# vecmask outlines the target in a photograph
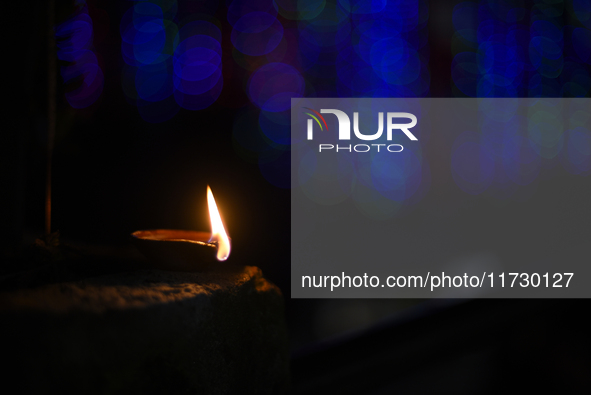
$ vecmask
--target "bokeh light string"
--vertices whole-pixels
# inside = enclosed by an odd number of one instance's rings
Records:
[[[531,12],[531,26],[530,59],[536,70],[530,81],[530,96],[542,98],[530,110],[528,133],[533,147],[542,158],[545,167],[552,167],[561,162],[566,170],[574,174],[589,174],[589,163],[591,159],[586,152],[591,150],[589,126],[579,115],[582,111],[580,102],[572,101],[561,102],[560,105],[550,97],[589,97],[591,86],[590,68],[591,60],[587,55],[591,48],[591,37],[585,24],[586,20],[580,1],[547,3],[537,1]],[[564,20],[575,21],[579,18],[580,24],[566,25]],[[567,18],[567,13],[574,13],[575,18]],[[581,148],[573,150],[574,145]]]
[[[565,26],[565,63],[561,78],[563,96],[574,97],[589,97],[591,93],[591,3],[587,0],[573,0],[567,4],[566,10],[574,17],[569,19],[574,25]],[[560,160],[563,166],[569,173],[586,176],[591,175],[591,132],[590,121],[591,115],[588,108],[578,102],[573,102],[566,111],[566,127],[563,137],[563,146],[560,152]]]
[[[245,123],[234,125],[234,141],[240,145],[240,152],[254,153],[262,175],[272,184],[282,188],[290,188],[290,119],[291,97],[303,97],[306,83],[295,64],[296,41],[292,34],[286,37],[283,25],[278,18],[278,6],[271,0],[235,0],[228,6],[227,19],[232,28],[231,38],[235,60],[250,72],[246,88],[247,97],[257,110],[251,110],[255,115],[251,116],[243,115],[255,120],[255,124],[244,131]]]
[[[527,55],[529,40],[527,13],[524,8],[504,2],[464,2],[456,5],[453,12],[454,35],[451,50],[455,52],[452,64],[452,76],[456,96],[506,99],[499,101],[482,99],[478,107],[482,120],[478,130],[466,131],[456,138],[452,147],[451,168],[454,181],[463,191],[475,195],[486,192],[500,198],[507,198],[515,193],[516,185],[528,185],[535,179],[539,171],[540,162],[532,151],[528,137],[521,131],[528,124],[516,114],[519,101],[513,98],[527,95],[526,75],[533,69]]]
[[[553,4],[542,1],[536,1],[530,12],[530,40],[528,49],[529,59],[533,68],[533,72],[528,83],[529,97],[561,97],[561,82],[559,78],[563,70],[565,61],[564,56],[564,48],[565,44],[562,21],[564,17],[565,7],[564,2],[554,2]]]
[[[277,14],[277,8],[272,0],[234,0],[228,7],[227,17],[228,21],[232,27],[231,37],[231,41],[234,47],[243,54],[254,56],[265,55],[272,51],[278,46],[282,39],[284,30],[281,22],[276,18]]]
[[[528,36],[524,24],[524,10],[509,9],[505,3],[493,5],[488,2],[463,2],[454,7],[453,20],[455,31],[451,49],[457,51],[452,62],[452,75],[457,95],[473,97],[516,97],[523,92],[522,81],[523,71],[527,64],[522,51]],[[454,181],[465,192],[476,195],[487,191],[495,179],[497,187],[504,188],[510,185],[503,169],[503,164],[519,153],[521,139],[513,135],[519,129],[508,127],[516,124],[512,117],[495,117],[495,113],[503,111],[496,107],[494,101],[488,101],[479,109],[484,118],[480,130],[466,131],[456,138],[452,147],[451,168]],[[505,149],[507,143],[516,149]]]
[[[60,73],[68,89],[65,94],[66,99],[73,108],[85,108],[96,102],[103,90],[104,76],[93,48],[93,22],[88,12],[88,8],[85,2],[79,2],[79,8],[72,17],[55,27],[56,42],[58,47],[57,54],[58,59],[66,64],[60,67]]]
[[[370,100],[374,97],[418,97],[428,95],[429,80],[427,35],[426,24],[428,17],[427,3],[422,1],[340,1],[336,4],[328,4],[298,24],[302,65],[309,84],[314,86],[316,96],[368,98],[352,109],[357,115],[364,134],[378,133],[379,117],[391,110],[380,107],[383,102]],[[427,162],[423,160],[420,144],[409,143],[407,136],[393,136],[393,140],[387,140],[385,132],[381,137],[371,142],[383,146],[400,143],[405,149],[397,153],[373,150],[358,152],[348,146],[351,141],[339,141],[339,146],[345,147],[338,152],[320,154],[311,150],[301,153],[298,179],[301,189],[311,199],[319,204],[332,205],[351,197],[361,211],[372,218],[383,220],[402,213],[404,208],[414,206],[429,189],[430,171]],[[420,115],[421,107],[406,100],[400,100],[393,104],[398,110]],[[336,136],[324,132],[315,137],[315,142],[334,144]],[[335,117],[326,115],[330,130],[338,130]],[[429,136],[419,136],[420,141],[426,142]],[[353,126],[354,114],[347,111]]]
[[[197,20],[182,25],[179,31],[179,44],[174,54],[173,65],[174,97],[179,106],[189,110],[200,110],[208,107],[216,101],[223,88],[221,39],[221,31],[214,23],[202,20]]]
[[[429,51],[426,26],[428,19],[427,1],[398,0],[394,1],[358,1],[342,0],[338,2],[350,16],[351,26],[350,45],[339,53],[337,59],[338,88],[340,97],[419,97],[428,95],[429,81],[429,71],[428,67]]]
[[[356,1],[342,0],[338,2],[349,15],[351,23],[350,45],[337,54],[337,91],[340,97],[420,97],[428,95],[430,82],[428,38],[427,34],[428,6],[427,1]],[[424,196],[430,185],[430,170],[427,161],[423,160],[421,144],[427,142],[428,136],[419,136],[419,143],[409,142],[404,135],[394,136],[392,141],[387,140],[385,134],[373,143],[389,145],[397,143],[405,148],[399,153],[370,151],[365,154],[352,154],[351,159],[356,176],[352,196],[359,208],[370,217],[386,219],[403,212],[405,208],[414,206]],[[389,109],[379,108],[371,101],[367,101],[358,109],[359,117],[364,119],[366,125],[372,125],[372,132],[378,129],[378,113],[386,114]],[[398,110],[410,112],[419,116],[422,111],[420,105],[413,105],[408,101],[400,100],[395,102]],[[374,118],[367,123],[369,116]]]
[[[171,118],[178,112],[178,107],[173,100],[172,67],[171,58],[178,43],[178,29],[175,20],[177,9],[176,1],[162,1],[154,0],[133,2],[132,7],[123,15],[120,25],[120,30],[122,41],[121,51],[125,64],[122,74],[122,81],[123,89],[129,101],[137,106],[140,116],[145,120],[152,123],[163,122]]]
[[[531,97],[540,98],[528,108],[525,118],[515,114],[520,102],[507,99],[502,102],[484,101],[480,109],[484,116],[478,132],[468,132],[470,143],[465,143],[466,133],[457,138],[452,154],[451,167],[455,182],[464,191],[475,195],[485,192],[498,198],[505,199],[534,182],[545,168],[555,166],[560,158],[565,164],[565,136],[570,135],[570,130],[565,132],[559,103],[551,97],[587,97],[590,87],[586,52],[586,39],[581,27],[563,26],[565,7],[563,2],[537,1],[530,10],[503,2],[462,2],[454,8],[453,20],[455,31],[452,48],[455,54],[452,65],[452,75],[456,95],[472,97]],[[588,163],[582,158],[587,148],[576,151],[578,163]],[[575,140],[587,141],[586,134],[577,129]],[[567,159],[569,172],[580,172]]]
[[[258,165],[264,177],[274,185],[286,188],[290,188],[290,152],[292,141],[290,128],[291,112],[291,99],[303,97],[305,90],[305,81],[301,74],[293,67],[284,63],[273,62],[265,65],[253,72],[248,82],[248,94],[250,101],[260,109],[257,125],[267,144],[273,147],[273,150],[263,149],[264,155],[259,156]]]
[[[122,42],[121,53],[126,64],[122,74],[122,85],[128,99],[132,104],[136,105],[141,116],[146,121],[155,123],[167,121],[176,115],[181,108],[195,111],[206,108],[215,102],[220,95],[223,85],[221,57],[221,32],[215,21],[195,20],[191,15],[178,22],[178,6],[176,0],[135,1],[132,6],[123,16],[120,27]]]

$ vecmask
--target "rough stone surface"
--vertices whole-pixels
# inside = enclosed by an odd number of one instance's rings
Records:
[[[288,346],[284,314],[284,301],[278,288],[264,279],[257,267],[241,267],[214,273],[184,273],[148,270],[123,273],[0,293],[0,304],[4,366],[10,366],[4,373],[9,381],[3,381],[4,386],[16,385],[17,392],[28,393],[148,394],[155,393],[235,394],[248,393],[273,394],[287,392],[289,387]]]

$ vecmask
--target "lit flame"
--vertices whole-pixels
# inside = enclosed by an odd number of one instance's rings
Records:
[[[225,261],[230,255],[231,246],[229,238],[224,228],[220,214],[215,201],[210,187],[208,185],[207,192],[207,196],[211,227],[211,237],[209,241],[210,242],[214,241],[218,243],[217,258],[220,261]]]

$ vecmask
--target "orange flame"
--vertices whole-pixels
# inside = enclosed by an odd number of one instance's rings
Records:
[[[220,261],[224,261],[229,257],[231,248],[230,240],[226,232],[218,209],[210,187],[208,185],[207,192],[207,196],[211,227],[211,237],[209,241],[210,242],[214,241],[218,243],[217,258]]]

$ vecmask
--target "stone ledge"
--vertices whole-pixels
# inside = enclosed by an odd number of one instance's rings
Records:
[[[12,361],[9,376],[23,392],[47,393],[57,391],[64,393],[166,393],[170,392],[216,394],[237,393],[286,393],[289,385],[288,344],[284,313],[284,301],[278,288],[266,280],[257,267],[227,268],[217,273],[185,273],[148,270],[117,274],[8,292],[0,294],[0,311],[9,346]]]

